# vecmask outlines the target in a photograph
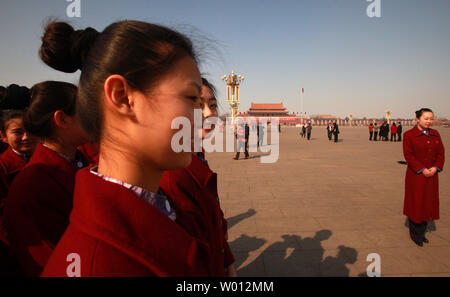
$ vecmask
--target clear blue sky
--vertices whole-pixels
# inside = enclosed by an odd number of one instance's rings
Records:
[[[199,44],[206,58],[200,69],[219,88],[219,97],[225,108],[225,84],[219,79],[233,70],[247,78],[241,88],[241,111],[247,110],[252,102],[283,102],[289,111],[300,111],[300,89],[305,87],[304,110],[309,114],[331,114],[342,117],[352,114],[359,117],[382,117],[386,109],[392,110],[392,117],[412,117],[414,111],[423,106],[432,108],[437,116],[450,117],[450,0],[381,0],[381,18],[368,18],[366,8],[370,3],[365,0],[231,0],[227,1],[205,0],[138,0],[81,0],[81,18],[67,18],[65,9],[70,3],[65,0],[0,0],[0,86],[15,83],[30,86],[43,80],[56,79],[77,83],[79,73],[70,75],[54,71],[40,61],[37,54],[45,18],[51,16],[70,21],[76,29],[91,26],[100,31],[112,22],[124,19],[135,19],[166,25],[203,40]]]

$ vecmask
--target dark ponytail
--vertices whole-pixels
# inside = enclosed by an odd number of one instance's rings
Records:
[[[433,112],[431,109],[427,108],[421,108],[421,109],[415,112],[416,118],[419,119],[420,119],[420,118],[424,112],[430,112],[434,113]]]
[[[42,138],[52,137],[52,125],[54,112],[61,109],[66,115],[73,116],[75,113],[75,108],[77,91],[77,87],[74,85],[66,82],[50,81],[46,81],[33,86],[31,90],[31,104],[25,113],[23,122],[25,128],[29,133]]]
[[[77,114],[84,129],[94,136],[95,141],[99,141],[102,132],[103,116],[100,100],[103,96],[103,86],[105,81],[110,75],[117,74],[123,76],[131,87],[143,92],[150,90],[158,80],[168,72],[176,61],[185,56],[191,56],[195,61],[195,55],[191,41],[183,35],[168,28],[143,22],[126,20],[111,24],[101,34],[91,28],[85,30],[75,31],[69,24],[58,22],[52,23],[47,27],[43,37],[40,52],[40,57],[46,64],[55,69],[66,72],[75,72],[78,68],[82,70],[79,83],[77,105]]]

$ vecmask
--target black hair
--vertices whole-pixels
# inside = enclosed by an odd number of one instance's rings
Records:
[[[420,118],[424,112],[430,112],[434,113],[433,112],[431,109],[427,108],[421,108],[421,109],[415,112],[416,118],[419,119],[420,119]]]
[[[101,103],[104,82],[110,75],[117,74],[125,78],[127,82],[131,87],[143,92],[149,91],[162,77],[170,71],[174,63],[183,57],[190,56],[196,61],[196,57],[190,40],[182,34],[162,26],[138,21],[126,20],[110,24],[101,34],[92,28],[75,31],[69,24],[61,22],[50,23],[45,30],[40,51],[40,57],[46,64],[55,69],[70,73],[80,69],[81,73],[78,91],[77,108],[77,114],[85,131],[89,131],[95,141],[99,141],[102,132],[103,118]]]
[[[0,87],[0,110],[25,110],[29,106],[30,102],[30,89],[24,86],[20,86],[16,84],[12,84],[7,87]]]
[[[23,118],[24,114],[24,111],[22,110],[8,110],[6,111],[2,111],[1,115],[0,126],[0,130],[3,134],[4,135],[6,134],[7,126],[7,122],[11,120],[12,119],[19,118]]]
[[[66,82],[52,81],[46,81],[34,85],[31,90],[31,104],[24,116],[24,127],[28,133],[44,138],[50,137],[53,133],[52,129],[53,117],[54,113],[58,110],[62,110],[66,115],[73,116],[75,113],[75,108],[77,91],[77,87],[74,85]]]
[[[202,77],[202,84],[210,89],[214,97],[216,98],[216,90],[215,86],[210,83],[206,78]]]

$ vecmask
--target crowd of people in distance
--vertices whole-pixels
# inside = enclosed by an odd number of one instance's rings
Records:
[[[338,143],[339,139],[338,135],[340,134],[339,127],[337,123],[338,122],[329,122],[327,126],[326,125],[327,136],[330,142],[334,139],[334,142]],[[309,121],[305,124],[301,124],[300,136],[303,138],[308,138],[306,139],[311,140],[312,127],[312,123]]]
[[[369,141],[389,141],[389,134],[390,136],[390,142],[397,142],[395,141],[402,142],[402,137],[403,127],[401,122],[393,123],[390,127],[387,121],[384,121],[380,126],[376,123],[370,123],[368,127],[369,131]]]

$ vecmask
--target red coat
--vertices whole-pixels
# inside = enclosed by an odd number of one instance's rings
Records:
[[[441,138],[438,132],[433,129],[429,129],[429,136],[425,135],[416,127],[404,133],[403,148],[404,157],[408,164],[406,172],[405,185],[404,214],[416,223],[420,223],[424,221],[435,220],[439,219],[439,196],[438,173],[429,178],[425,177],[422,173],[416,173],[424,168],[430,168],[435,166],[443,170],[445,153]]]
[[[39,276],[54,248],[64,232],[69,222],[69,217],[72,207],[72,201],[75,175],[77,168],[57,153],[39,143],[27,166],[17,175],[9,190],[5,211],[5,220],[11,247],[20,263],[26,276]]]
[[[13,180],[17,174],[21,171],[26,164],[25,160],[13,151],[10,146],[4,153],[0,155],[0,238],[5,244],[9,244],[6,234],[6,229],[4,225],[4,217],[3,215],[5,203],[8,192]]]
[[[397,132],[397,126],[392,125],[390,129],[391,130],[391,134],[396,134]]]
[[[80,269],[82,277],[94,276],[209,276],[207,263],[208,257],[207,247],[199,243],[168,217],[156,208],[125,187],[105,180],[95,175],[86,168],[79,171],[76,177],[76,185],[74,195],[74,207],[70,217],[70,224],[43,271],[42,276],[67,276],[66,271],[69,264],[66,257],[72,253],[77,253],[80,257]]]
[[[225,276],[224,268],[232,264],[235,260],[227,242],[227,224],[220,206],[217,189],[217,175],[205,164],[197,157],[193,154],[190,166],[184,169],[170,171],[166,171],[163,175],[160,185],[161,189],[169,195],[177,215],[177,223],[190,234],[201,241],[209,245],[211,258],[210,260],[211,268],[214,276]]]

